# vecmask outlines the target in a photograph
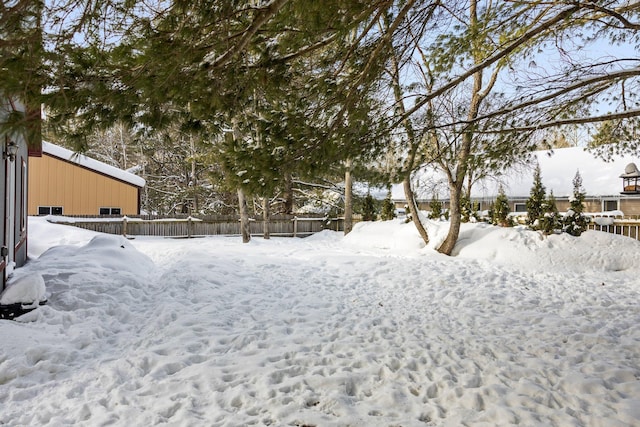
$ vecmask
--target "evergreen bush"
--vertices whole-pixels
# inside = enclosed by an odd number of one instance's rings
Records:
[[[590,219],[583,214],[584,207],[585,193],[582,187],[582,179],[578,170],[573,180],[573,194],[570,200],[570,208],[565,214],[563,220],[563,231],[564,231],[574,236],[580,236],[587,228]]]
[[[556,200],[551,189],[547,198],[542,205],[542,215],[539,219],[536,228],[547,235],[555,233],[558,230],[562,230],[562,219],[558,211],[556,204]]]
[[[494,203],[492,211],[492,224],[497,225],[504,227],[512,226],[513,224],[509,217],[510,209],[507,197],[501,185],[499,189],[498,195]]]
[[[461,221],[464,223],[471,221],[472,218],[475,218],[475,213],[473,209],[473,204],[467,194],[463,192],[461,196],[460,204],[461,214]]]
[[[428,218],[433,219],[439,219],[442,215],[442,209],[443,205],[441,201],[439,201],[438,197],[435,193],[431,200],[429,205],[430,207],[430,212]]]
[[[545,188],[541,180],[541,173],[539,165],[536,165],[533,185],[530,191],[530,197],[526,200],[527,217],[526,222],[531,228],[535,230],[539,229],[540,220],[543,216],[545,212],[543,206],[545,203]]]
[[[375,221],[377,218],[377,212],[374,200],[370,193],[368,193],[363,200],[362,205],[362,221]]]
[[[384,220],[391,220],[395,218],[396,216],[395,211],[395,207],[392,201],[391,200],[391,196],[390,191],[387,196],[383,201],[381,213],[381,219]]]

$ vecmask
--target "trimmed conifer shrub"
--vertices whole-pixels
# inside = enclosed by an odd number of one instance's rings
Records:
[[[390,220],[395,218],[396,216],[395,211],[395,207],[392,201],[391,200],[391,195],[389,191],[386,198],[383,201],[382,205],[381,218],[383,220]]]
[[[551,189],[548,197],[547,197],[542,206],[542,216],[538,219],[538,223],[535,228],[547,235],[555,233],[557,231],[562,229],[562,218],[559,213],[556,204],[556,200]]]
[[[369,192],[367,194],[363,200],[362,209],[362,217],[363,221],[375,221],[377,218],[377,213],[374,199]]]
[[[429,205],[430,207],[430,212],[428,217],[431,219],[439,219],[442,215],[442,211],[443,205],[441,201],[439,201],[438,197],[435,193],[431,200]]]
[[[539,229],[540,220],[545,213],[543,206],[545,202],[545,188],[541,180],[541,171],[539,165],[536,165],[534,176],[533,186],[530,191],[530,197],[526,200],[527,218],[526,222],[532,229],[536,230]]]
[[[563,231],[574,236],[580,236],[587,228],[590,219],[583,214],[584,207],[585,193],[582,187],[582,179],[578,170],[573,180],[573,194],[570,200],[570,208],[564,215],[562,223]]]
[[[512,226],[513,224],[509,217],[510,209],[507,197],[502,186],[500,186],[497,198],[493,206],[492,215],[492,221],[494,225],[498,225],[504,227]]]

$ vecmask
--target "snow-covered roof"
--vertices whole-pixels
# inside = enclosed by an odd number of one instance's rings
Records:
[[[500,184],[510,198],[528,198],[533,182],[533,176],[536,160],[540,166],[542,183],[546,188],[547,193],[552,190],[555,197],[569,197],[573,192],[573,180],[578,170],[582,178],[583,188],[588,196],[618,196],[622,188],[622,180],[620,176],[629,164],[640,160],[629,156],[615,156],[607,162],[581,146],[533,152],[528,164],[518,166],[506,171],[498,178],[486,179],[472,186],[472,198],[496,198]],[[445,176],[434,168],[427,167],[417,175],[414,186],[418,199],[429,199],[436,193],[440,199],[449,199],[449,194]],[[392,187],[392,198],[403,199],[405,195],[401,183]]]
[[[146,182],[143,178],[126,171],[80,154],[48,142],[42,141],[42,151],[47,154],[76,164],[103,174],[139,187],[144,187]]]

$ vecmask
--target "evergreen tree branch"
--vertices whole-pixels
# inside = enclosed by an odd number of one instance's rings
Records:
[[[272,0],[269,4],[262,8],[261,11],[246,30],[242,34],[240,40],[212,62],[208,63],[207,65],[212,68],[217,68],[225,64],[234,56],[240,53],[246,48],[257,31],[275,15],[276,15],[289,0]],[[207,61],[205,57],[205,64]]]

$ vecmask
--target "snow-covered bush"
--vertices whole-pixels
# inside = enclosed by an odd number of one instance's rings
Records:
[[[550,191],[549,195],[542,205],[542,216],[538,218],[533,228],[541,231],[547,235],[555,233],[557,231],[562,229],[562,218],[559,213],[556,204],[556,200],[553,194],[553,191]]]
[[[573,180],[574,189],[572,197],[570,199],[570,208],[564,215],[562,221],[562,227],[563,231],[574,236],[579,236],[586,230],[590,220],[589,218],[583,214],[584,207],[585,193],[582,187],[582,179],[578,170]]]
[[[395,218],[396,216],[394,203],[391,200],[391,196],[390,191],[387,196],[383,201],[382,205],[381,218],[383,220],[390,220]]]
[[[507,197],[502,186],[500,186],[496,200],[493,205],[492,214],[492,223],[499,226],[506,227],[513,226],[513,220],[509,217],[510,209]]]
[[[428,216],[429,219],[438,219],[442,216],[443,210],[442,211],[443,206],[442,202],[438,199],[438,196],[434,194],[429,204],[430,210],[430,212]]]
[[[541,179],[541,173],[539,165],[536,165],[534,176],[533,186],[530,191],[530,196],[526,202],[526,207],[527,213],[526,224],[535,230],[540,229],[541,220],[545,215],[544,205],[545,203],[545,193],[546,191]]]

